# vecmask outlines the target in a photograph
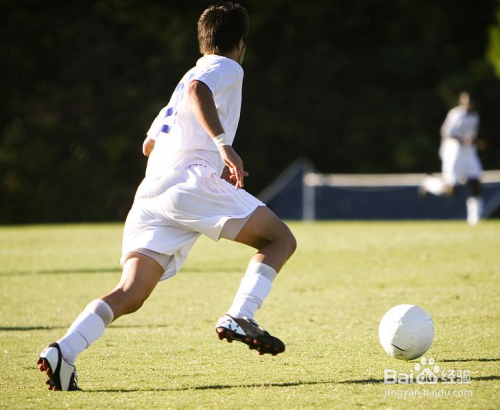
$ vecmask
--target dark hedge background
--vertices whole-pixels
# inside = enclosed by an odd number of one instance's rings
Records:
[[[481,154],[485,169],[500,169],[500,83],[493,66],[500,65],[499,3],[495,0],[423,0],[416,2],[404,0],[334,0],[327,2],[296,2],[281,0],[243,0],[251,16],[251,30],[245,63],[243,112],[235,146],[250,173],[245,187],[256,195],[297,157],[308,157],[322,173],[387,173],[439,171],[439,129],[448,109],[455,105],[458,92],[466,88],[477,94],[482,136],[489,148]],[[123,220],[130,206],[136,186],[142,178],[146,162],[140,147],[151,122],[169,98],[180,77],[198,59],[196,20],[210,1],[105,0],[62,2],[56,1],[0,0],[0,224],[18,223]]]

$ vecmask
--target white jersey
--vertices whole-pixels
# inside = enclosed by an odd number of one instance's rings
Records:
[[[451,137],[460,139],[461,141],[472,140],[476,138],[479,126],[479,117],[477,113],[473,112],[469,112],[464,108],[459,106],[450,110],[441,129],[442,136],[446,138]]]
[[[237,62],[222,56],[208,55],[199,59],[195,67],[188,71],[177,86],[167,106],[163,108],[148,132],[148,136],[156,141],[149,159],[145,177],[138,189],[124,228],[122,251],[122,263],[131,252],[143,253],[158,261],[165,269],[162,280],[172,276],[181,268],[191,248],[201,234],[215,240],[219,239],[225,223],[232,219],[243,220],[264,204],[243,189],[237,189],[231,184],[219,177],[225,165],[214,142],[193,114],[185,90],[190,81],[199,80],[208,86],[212,93],[220,120],[231,143],[234,139],[240,115],[243,70]],[[161,259],[155,259],[155,254],[163,255]]]
[[[185,74],[175,89],[167,106],[162,109],[146,134],[155,141],[155,146],[148,161],[146,173],[147,178],[160,178],[165,175],[168,170],[180,163],[207,162],[221,173],[224,165],[213,140],[196,118],[191,108],[185,91],[187,86],[191,81],[196,80],[203,82],[211,90],[222,126],[230,142],[234,140],[240,116],[243,73],[242,67],[234,60],[219,55],[206,55],[198,60],[196,65]]]
[[[482,172],[482,168],[474,141],[476,139],[479,127],[479,117],[477,113],[473,112],[469,112],[464,108],[459,106],[450,110],[441,129],[442,141],[440,149],[440,156],[442,160],[442,171],[444,181],[449,185],[454,185],[465,182],[469,179],[476,179],[480,178]]]

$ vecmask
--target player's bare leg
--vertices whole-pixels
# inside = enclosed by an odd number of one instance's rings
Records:
[[[64,337],[57,342],[51,344],[41,353],[37,363],[41,372],[47,373],[48,379],[46,383],[51,390],[80,390],[77,383],[77,373],[74,365],[77,355],[99,339],[104,333],[105,329],[112,321],[125,314],[132,313],[139,309],[152,292],[164,272],[163,268],[153,258],[137,253],[130,253],[125,263],[121,279],[116,288],[106,295],[91,302],[77,318],[68,330]]]
[[[419,186],[418,191],[420,196],[425,199],[428,194],[432,194],[436,196],[445,196],[445,197],[454,195],[456,188],[455,186],[445,183],[441,178],[434,176],[427,176],[422,182]]]
[[[164,272],[164,269],[153,259],[139,253],[130,253],[127,258],[124,264],[121,280],[114,290],[100,298],[110,306],[114,314],[114,320],[121,316],[132,313],[140,309],[155,288]]]
[[[271,335],[253,320],[254,313],[261,306],[271,289],[273,280],[282,267],[295,251],[296,247],[296,240],[287,226],[271,211],[265,207],[259,207],[248,220],[236,237],[234,241],[256,248],[257,252],[251,260],[245,275],[242,280],[232,305],[227,314],[220,318],[216,325],[216,330],[220,339],[226,338],[228,342],[238,340],[246,344],[252,349],[256,349],[260,354],[269,353],[275,355],[284,351],[286,347],[282,341]]]
[[[258,207],[241,230],[236,237],[235,241],[252,247],[258,250],[252,259],[253,261],[265,264],[272,267],[278,273],[288,259],[292,256],[296,249],[297,244],[294,236],[286,224],[282,221],[267,207]]]

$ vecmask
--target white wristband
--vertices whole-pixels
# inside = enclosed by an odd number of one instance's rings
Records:
[[[215,137],[213,137],[214,142],[219,150],[223,145],[230,145],[230,143],[229,139],[225,133],[223,133]]]

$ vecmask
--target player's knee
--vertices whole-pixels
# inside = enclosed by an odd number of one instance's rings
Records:
[[[443,189],[443,195],[446,196],[452,196],[456,194],[457,190],[457,186],[455,185],[445,185]]]
[[[128,314],[136,312],[140,309],[141,309],[146,299],[147,298],[141,298],[138,297],[131,299],[128,304]]]
[[[296,250],[297,246],[297,242],[295,237],[288,227],[285,225],[283,229],[280,231],[279,235],[275,238],[275,242],[279,243],[280,247],[286,254],[287,258],[291,257]]]
[[[287,246],[289,257],[291,257],[295,252],[297,248],[297,241],[295,237],[291,231],[289,231],[289,233],[287,236]]]
[[[116,317],[131,314],[139,310],[143,305],[147,298],[143,297],[139,294],[132,294],[129,292],[128,292],[121,289],[113,291],[116,308]]]
[[[297,247],[297,242],[295,237],[286,224],[280,221],[278,224],[271,224],[265,232],[261,235],[253,237],[251,242],[244,242],[259,250],[261,250],[270,246],[279,249],[286,259],[293,255]]]

